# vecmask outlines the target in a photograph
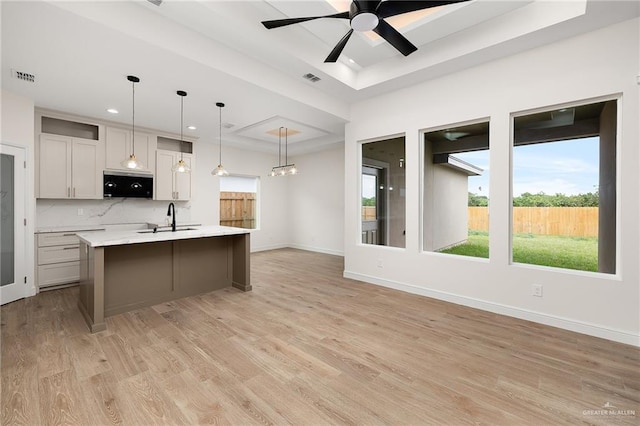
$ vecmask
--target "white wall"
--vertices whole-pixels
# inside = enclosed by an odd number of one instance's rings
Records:
[[[25,208],[27,222],[26,231],[26,254],[25,263],[29,295],[35,294],[34,276],[34,231],[35,213],[34,190],[34,163],[35,159],[34,138],[34,103],[30,99],[2,90],[1,95],[1,120],[0,124],[2,143],[24,148],[27,163],[25,197],[27,201]]]
[[[352,107],[352,122],[346,125],[345,152],[345,276],[518,317],[631,344],[640,345],[639,202],[639,101],[637,81],[640,45],[638,34],[640,22],[634,19],[580,36],[528,51],[356,104]],[[616,275],[569,271],[526,265],[510,265],[510,113],[578,101],[585,101],[621,94],[618,148],[618,271]],[[421,171],[420,130],[490,116],[491,165],[490,259],[486,260],[426,252],[421,250]],[[360,245],[359,240],[359,141],[406,133],[407,209],[407,249]],[[533,283],[544,285],[543,298],[530,296]],[[378,260],[382,260],[383,268],[376,267]]]
[[[232,175],[255,176],[260,178],[258,193],[259,229],[251,230],[251,251],[257,251],[285,247],[289,246],[291,239],[291,230],[289,225],[290,213],[287,207],[289,196],[287,189],[288,179],[267,177],[267,174],[277,162],[277,155],[254,152],[232,148],[223,142],[222,153],[222,161],[224,166]],[[211,175],[211,171],[218,165],[219,156],[218,145],[214,143],[196,142],[194,146],[194,153],[197,160],[196,169],[192,177],[195,183],[191,203],[191,217],[193,221],[207,225],[218,225],[220,216],[219,207],[219,178]]]
[[[431,234],[433,238],[433,247],[424,246],[425,250],[439,250],[466,241],[468,234],[468,176],[464,173],[448,167],[429,162],[428,166],[433,172],[433,182],[431,188],[425,191],[425,196],[432,198],[432,209],[430,213],[432,217],[432,229],[425,229],[424,235]],[[425,208],[425,217],[428,212]]]
[[[343,255],[344,235],[344,144],[339,144],[330,149],[305,155],[297,156],[293,159],[300,173],[295,176],[277,177],[272,179],[279,179],[288,181],[290,223],[291,247],[339,255]]]

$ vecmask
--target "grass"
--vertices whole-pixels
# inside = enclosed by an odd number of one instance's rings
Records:
[[[561,268],[596,272],[598,259],[597,238],[554,236],[526,234],[515,234],[513,240],[513,262]],[[489,258],[489,236],[487,232],[475,231],[469,231],[468,239],[466,243],[440,251],[445,253],[485,258]]]

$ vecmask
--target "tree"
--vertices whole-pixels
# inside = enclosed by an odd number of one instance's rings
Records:
[[[599,194],[597,190],[596,192],[583,194],[567,195],[561,193],[557,193],[554,195],[550,195],[540,192],[536,194],[532,194],[528,192],[523,193],[519,196],[513,198],[513,206],[516,207],[598,207],[599,203]]]
[[[362,200],[362,206],[376,206],[376,199],[375,197],[371,197],[369,198],[363,197]]]
[[[488,197],[482,195],[478,195],[474,193],[470,192],[468,192],[468,206],[475,206],[484,207],[488,206],[488,201],[489,203]]]

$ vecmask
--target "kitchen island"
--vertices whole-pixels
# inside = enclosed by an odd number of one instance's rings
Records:
[[[92,333],[106,329],[106,317],[148,306],[232,286],[243,291],[250,291],[250,235],[247,229],[219,226],[200,226],[191,228],[134,230],[130,231],[109,231],[77,233],[80,243],[80,292],[78,305]]]

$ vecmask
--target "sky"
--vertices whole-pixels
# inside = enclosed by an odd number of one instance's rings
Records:
[[[599,141],[598,137],[594,137],[566,141],[534,144],[515,147],[513,151],[513,197],[518,196],[525,192],[535,194],[541,192],[552,195],[558,193],[573,195],[583,193],[594,192],[597,188],[599,176]],[[489,150],[481,151],[453,154],[455,156],[485,170],[482,175],[469,178],[469,191],[479,195],[489,196]]]

